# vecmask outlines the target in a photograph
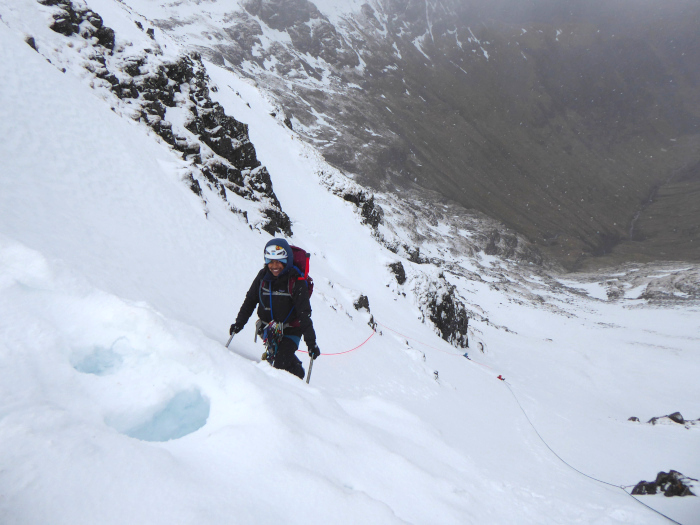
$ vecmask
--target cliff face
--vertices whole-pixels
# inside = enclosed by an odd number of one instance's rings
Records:
[[[210,59],[237,69],[271,91],[280,104],[280,118],[321,149],[328,160],[372,187],[399,192],[418,187],[436,191],[464,206],[484,212],[523,234],[549,255],[571,268],[590,263],[591,257],[607,255],[619,259],[700,259],[700,211],[698,163],[700,159],[700,40],[696,28],[700,4],[676,0],[661,7],[643,2],[567,2],[542,1],[524,8],[497,1],[486,7],[462,1],[372,0],[339,16],[320,0],[316,4],[303,0],[245,0],[238,10],[216,14],[206,38],[188,37]],[[156,22],[164,29],[186,34],[173,12]]]

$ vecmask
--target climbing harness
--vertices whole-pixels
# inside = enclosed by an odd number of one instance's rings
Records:
[[[284,329],[294,324],[287,322],[294,310],[294,304],[283,321],[281,322],[274,320],[274,314],[272,301],[273,295],[276,295],[292,297],[291,291],[287,292],[273,291],[272,282],[269,282],[269,308],[271,321],[267,324],[263,321],[259,319],[256,323],[256,335],[255,340],[257,340],[257,334],[261,335],[266,350],[262,356],[262,360],[266,360],[272,365],[274,365],[274,360],[278,351],[279,344],[285,336]],[[260,303],[264,305],[263,298],[264,286],[264,282],[261,282],[260,295]]]

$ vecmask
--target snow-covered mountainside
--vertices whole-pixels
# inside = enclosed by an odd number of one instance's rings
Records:
[[[491,219],[424,192],[385,193],[368,189],[335,168],[285,120],[276,102],[249,78],[211,62],[148,25],[148,9],[162,9],[154,2],[0,0],[0,159],[0,524],[310,523],[447,524],[668,523],[666,516],[688,525],[699,522],[698,497],[629,496],[632,486],[674,469],[681,473],[693,493],[700,491],[700,386],[700,281],[697,265],[629,265],[604,273],[558,275],[525,239]],[[262,260],[262,246],[275,234],[311,251],[313,319],[322,353],[307,384],[260,361],[252,322],[225,347],[229,327]],[[195,17],[218,3],[185,4]]]
[[[670,0],[663,4],[625,0],[538,0],[534,2],[447,0],[376,0],[340,2],[336,0],[233,0],[224,2],[124,0],[120,4],[159,38],[165,34],[214,62],[256,82],[274,98],[276,114],[336,166],[375,188],[395,192],[417,187],[433,190],[461,205],[486,213],[527,237],[549,256],[573,269],[605,255],[613,262],[643,260],[700,260],[699,200],[700,88],[700,48],[696,22],[700,16],[700,4],[694,0]]]

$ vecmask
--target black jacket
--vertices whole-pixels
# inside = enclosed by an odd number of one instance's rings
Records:
[[[244,326],[257,306],[258,317],[267,324],[273,320],[285,323],[284,335],[303,336],[307,346],[311,347],[315,342],[316,337],[311,318],[311,309],[306,280],[299,280],[300,274],[294,267],[275,278],[265,266],[255,278],[247,293],[236,319],[236,324]],[[290,279],[292,283],[290,294]]]

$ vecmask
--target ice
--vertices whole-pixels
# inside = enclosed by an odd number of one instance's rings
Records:
[[[81,373],[92,374],[100,376],[111,373],[122,364],[123,360],[120,354],[116,353],[113,348],[96,347],[88,354],[77,359],[73,364],[74,368]]]
[[[199,390],[177,392],[163,407],[159,407],[156,411],[148,415],[144,421],[133,427],[122,429],[117,426],[117,430],[130,437],[145,441],[160,442],[181,438],[196,431],[205,425],[210,413],[210,403]]]

